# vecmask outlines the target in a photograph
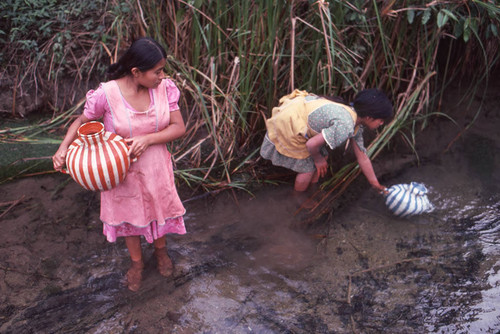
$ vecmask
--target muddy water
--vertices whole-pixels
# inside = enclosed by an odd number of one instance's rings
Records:
[[[253,196],[227,193],[186,202],[188,235],[168,237],[169,252],[177,267],[173,278],[165,279],[156,272],[151,246],[144,243],[145,268],[143,285],[138,293],[129,292],[122,282],[129,263],[123,239],[111,245],[104,240],[98,216],[99,199],[97,194],[84,191],[63,175],[24,179],[0,186],[0,203],[21,200],[7,211],[8,206],[1,206],[0,236],[0,333],[498,333],[500,329],[500,215],[500,138],[497,132],[500,118],[497,112],[465,134],[444,153],[428,154],[420,164],[380,174],[385,185],[415,181],[424,183],[430,190],[429,197],[437,209],[433,213],[406,219],[394,217],[386,209],[380,196],[368,189],[362,179],[343,196],[344,200],[318,222],[305,226],[303,216],[294,214],[297,208],[290,185],[268,186],[256,189]]]
[[[477,135],[455,146],[454,150],[384,181],[389,184],[417,181],[426,184],[430,190],[429,196],[436,208],[433,213],[407,219],[396,218],[387,211],[380,196],[368,190],[364,191],[345,207],[341,207],[317,224],[305,227],[294,213],[297,207],[287,185],[268,187],[257,190],[253,197],[241,193],[237,200],[229,194],[186,202],[188,235],[168,237],[169,251],[176,264],[176,273],[172,279],[164,279],[156,271],[151,248],[144,244],[146,265],[144,285],[138,293],[131,293],[123,285],[123,275],[128,265],[126,249],[122,241],[110,245],[103,240],[97,215],[98,195],[79,190],[72,182],[61,188],[62,176],[25,180],[3,186],[2,202],[10,194],[23,192],[30,197],[2,217],[1,230],[4,239],[0,247],[2,284],[1,333],[354,333],[497,333],[500,329],[500,204],[498,170],[500,157],[497,143]]]

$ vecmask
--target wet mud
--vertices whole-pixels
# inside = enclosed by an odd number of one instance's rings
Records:
[[[498,333],[500,329],[500,176],[499,99],[493,94],[480,120],[457,139],[460,129],[443,122],[426,135],[419,163],[404,158],[400,150],[393,156],[389,153],[374,165],[383,184],[389,185],[414,181],[424,183],[430,191],[429,198],[437,209],[432,213],[409,218],[396,218],[386,209],[381,196],[368,188],[366,181],[360,178],[329,213],[313,224],[302,224],[304,216],[295,214],[298,207],[289,183],[255,189],[253,195],[222,193],[186,202],[188,235],[167,237],[168,249],[176,267],[173,277],[166,279],[156,271],[151,245],[142,243],[146,262],[143,285],[137,293],[129,292],[124,284],[124,275],[129,265],[128,255],[123,239],[111,244],[105,241],[99,219],[99,195],[82,189],[62,174],[28,178],[1,185],[0,202],[5,204],[0,209],[0,333]]]

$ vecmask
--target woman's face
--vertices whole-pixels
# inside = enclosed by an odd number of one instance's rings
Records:
[[[147,88],[156,88],[161,82],[165,77],[164,71],[163,70],[167,60],[163,59],[157,63],[152,69],[143,72],[138,70],[138,74],[136,78],[139,84]]]
[[[370,117],[365,117],[363,122],[365,126],[369,128],[370,130],[374,130],[383,125],[384,121],[384,119],[378,119]]]

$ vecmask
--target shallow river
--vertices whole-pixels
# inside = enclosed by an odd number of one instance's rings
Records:
[[[123,284],[123,276],[128,267],[128,256],[123,240],[111,245],[103,239],[98,218],[98,195],[84,191],[61,175],[26,179],[2,185],[0,202],[7,202],[25,195],[25,199],[0,219],[1,292],[0,333],[498,333],[500,329],[500,196],[499,188],[500,142],[492,124],[485,124],[489,137],[477,131],[465,135],[446,152],[435,155],[419,164],[385,176],[382,180],[386,185],[415,181],[423,183],[429,188],[429,198],[436,208],[434,212],[407,219],[397,218],[386,210],[382,197],[366,187],[362,180],[356,186],[361,190],[346,194],[351,199],[315,223],[304,226],[301,214],[295,215],[297,205],[290,196],[290,185],[268,186],[256,190],[253,196],[238,194],[237,201],[230,192],[185,202],[187,235],[168,237],[169,252],[176,265],[174,277],[166,280],[156,272],[151,246],[144,244],[146,263],[143,285],[138,293],[129,292]]]

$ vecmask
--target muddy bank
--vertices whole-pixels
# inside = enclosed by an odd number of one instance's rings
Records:
[[[2,260],[2,304],[1,333],[153,333],[157,332],[190,333],[196,332],[219,333],[230,331],[236,333],[371,333],[388,332],[399,333],[454,332],[466,333],[470,323],[484,315],[492,318],[478,326],[487,333],[494,333],[498,325],[498,247],[486,252],[481,241],[483,236],[493,244],[499,242],[496,230],[500,213],[499,197],[470,209],[474,214],[463,209],[476,199],[478,188],[471,185],[467,194],[454,199],[433,197],[433,201],[447,212],[405,221],[393,217],[382,208],[377,194],[367,193],[342,213],[328,218],[329,223],[306,230],[294,229],[293,203],[283,201],[290,189],[285,187],[261,190],[256,198],[240,197],[239,208],[231,196],[224,195],[190,204],[187,219],[189,235],[169,237],[169,252],[177,266],[173,279],[166,280],[157,273],[151,255],[152,248],[145,245],[146,266],[144,286],[138,293],[130,293],[123,284],[123,275],[128,266],[128,257],[124,242],[110,244],[104,241],[96,213],[97,200],[70,183],[52,200],[53,191],[62,178],[46,177],[16,183],[16,189],[32,189],[30,196],[2,219],[1,232],[4,238],[0,252]],[[486,301],[482,293],[492,289],[492,300]],[[481,213],[489,215],[491,220],[474,218]],[[486,302],[481,309],[474,308]]]
[[[237,202],[229,192],[186,202],[188,235],[168,237],[169,252],[176,265],[174,277],[166,280],[156,272],[151,246],[144,243],[146,265],[143,288],[137,293],[129,292],[123,284],[123,276],[130,264],[123,239],[113,244],[105,242],[99,220],[99,195],[81,189],[63,174],[18,180],[1,186],[0,203],[21,200],[8,210],[9,205],[2,206],[0,256],[0,333],[7,333],[278,333],[497,333],[500,329],[500,271],[499,252],[500,200],[499,195],[500,139],[498,133],[500,114],[495,90],[473,128],[457,136],[474,113],[464,113],[458,127],[445,121],[434,122],[421,141],[419,166],[406,157],[412,150],[399,145],[375,165],[385,185],[418,181],[428,185],[431,200],[438,209],[433,213],[409,219],[396,218],[386,210],[379,195],[370,190],[361,177],[332,211],[315,224],[301,226],[301,216],[293,215],[298,206],[290,196],[291,185],[269,186],[255,189],[254,197],[241,193]]]

